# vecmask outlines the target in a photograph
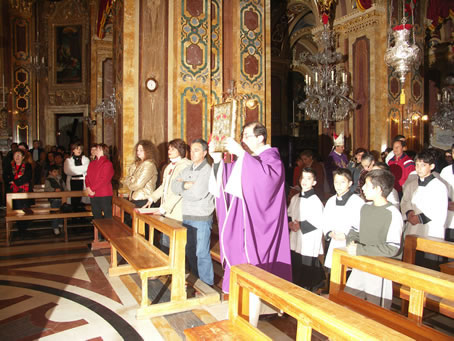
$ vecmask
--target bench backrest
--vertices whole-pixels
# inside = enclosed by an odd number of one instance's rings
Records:
[[[113,196],[112,199],[112,212],[113,218],[118,220],[124,223],[125,221],[125,213],[128,213],[131,217],[132,225],[131,228],[134,235],[136,232],[136,222],[137,222],[135,209],[135,205],[127,199],[121,197]]]
[[[348,305],[371,314],[381,315],[385,313],[396,314],[392,312],[348,294],[343,291],[346,281],[346,274],[347,268],[353,268],[391,280],[394,282],[410,287],[410,294],[408,316],[408,320],[418,321],[422,319],[424,304],[424,295],[427,293],[450,300],[454,300],[454,276],[447,275],[433,270],[424,268],[389,258],[383,257],[353,256],[349,255],[344,248],[340,249],[334,249],[333,253],[330,286],[330,298],[335,301],[344,303]],[[382,320],[378,317],[376,319],[384,323],[389,321],[388,316]],[[434,330],[440,340],[445,335]],[[396,328],[403,327],[397,325]]]
[[[143,238],[155,252],[164,259],[169,260],[170,267],[179,268],[179,269],[184,268],[186,239],[187,237],[186,230],[181,223],[175,220],[158,215],[154,215],[142,214],[135,212],[136,223],[135,226],[135,233],[136,237]],[[154,245],[153,246],[154,234],[155,229],[169,236],[170,241],[169,250],[169,255],[168,255]],[[145,238],[145,223],[149,226],[148,238]]]
[[[6,206],[7,212],[13,210],[13,200],[28,199],[42,199],[57,198],[61,198],[62,202],[66,202],[66,198],[77,197],[81,197],[88,196],[88,193],[85,191],[62,191],[60,192],[38,192],[16,193],[7,193],[6,200]]]
[[[404,248],[403,261],[409,263],[414,264],[415,262],[416,251],[421,251],[441,256],[450,258],[454,258],[454,242],[446,241],[442,239],[430,237],[420,237],[416,235],[407,235],[404,244]]]
[[[262,299],[298,320],[297,340],[311,340],[312,327],[331,339],[360,340],[372,340],[395,339],[404,340],[411,339],[387,327],[326,299],[250,264],[243,264],[231,267],[229,306],[229,319],[238,327],[251,333],[251,339],[255,339],[253,335],[262,336],[258,330],[248,323],[240,314],[241,297],[244,297],[243,290],[254,293]]]

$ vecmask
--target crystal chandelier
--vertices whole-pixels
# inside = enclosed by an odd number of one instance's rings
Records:
[[[388,66],[394,69],[399,77],[401,83],[402,93],[401,91],[400,103],[405,105],[405,97],[404,86],[406,75],[410,70],[413,65],[419,65],[419,61],[420,49],[415,43],[414,30],[413,33],[413,44],[410,44],[409,39],[413,26],[407,23],[407,18],[403,15],[400,25],[393,27],[394,46],[391,46],[391,38],[389,35],[387,52],[385,54],[385,61]],[[391,28],[391,14],[393,11],[392,0],[390,3],[390,20],[389,25]],[[413,3],[411,3],[411,16],[413,19]],[[403,3],[405,5],[404,0]]]
[[[104,118],[108,118],[115,119],[116,117],[116,105],[115,88],[113,88],[113,91],[111,97],[110,95],[108,99],[103,99],[101,103],[95,107],[94,112],[98,113],[102,113],[102,114]]]
[[[322,51],[312,55],[305,53],[301,54],[298,61],[294,56],[293,68],[299,65],[305,65],[309,66],[314,77],[313,80],[311,76],[305,75],[306,84],[305,89],[306,99],[302,102],[298,104],[298,108],[304,110],[308,116],[312,119],[321,121],[326,129],[329,127],[330,122],[344,120],[356,107],[355,102],[348,97],[352,89],[348,84],[348,76],[346,72],[337,66],[343,59],[343,55],[335,50],[336,37],[334,31],[328,26],[329,16],[324,12],[322,16],[323,26],[323,30],[321,34],[320,43],[322,47]]]
[[[454,84],[454,77],[450,76],[446,80],[447,86],[442,89],[440,94],[438,94],[438,111],[435,113],[432,124],[438,126],[442,129],[449,129],[454,130],[454,88],[452,87]]]

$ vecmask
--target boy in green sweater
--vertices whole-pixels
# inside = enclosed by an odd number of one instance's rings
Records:
[[[365,256],[372,256],[395,257],[400,253],[401,247],[401,240],[403,229],[403,222],[402,217],[398,209],[386,200],[393,187],[394,181],[394,177],[390,171],[379,169],[370,171],[366,177],[365,183],[362,189],[365,195],[366,199],[372,201],[372,204],[364,204],[361,209],[359,230],[352,227],[346,239],[348,253],[352,255]],[[355,269],[354,268],[347,282],[345,291],[378,305],[383,307],[390,308],[392,301],[392,281]]]

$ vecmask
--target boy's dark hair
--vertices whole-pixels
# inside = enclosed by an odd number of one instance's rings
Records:
[[[383,170],[388,170],[391,168],[384,162],[376,162],[374,166],[379,168]]]
[[[55,170],[60,170],[61,168],[57,165],[51,165],[49,168],[49,173]]]
[[[299,180],[300,183],[303,176],[303,173],[308,173],[312,174],[314,181],[316,181],[317,180],[315,171],[310,167],[304,167],[302,170]]]
[[[424,163],[431,164],[435,164],[436,159],[434,153],[428,150],[423,150],[422,152],[417,154],[415,158],[415,161],[423,161]]]
[[[376,169],[369,172],[368,172],[366,176],[366,181],[369,177],[371,183],[375,187],[380,186],[384,198],[387,198],[388,196],[391,192],[393,188],[395,179],[393,174],[390,171],[382,169]]]
[[[346,168],[339,168],[334,171],[333,172],[333,178],[337,175],[342,176],[348,179],[348,181],[352,181],[352,174],[350,170]]]

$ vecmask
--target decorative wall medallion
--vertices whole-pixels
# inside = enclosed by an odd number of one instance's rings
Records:
[[[398,101],[401,90],[401,84],[397,75],[393,73],[389,70],[388,83],[388,90],[389,102],[393,102]]]
[[[15,76],[15,86],[13,89],[16,107],[19,111],[24,111],[29,109],[30,93],[31,93],[30,86],[30,75],[29,71],[24,68],[20,67],[21,68],[16,69],[14,74]]]
[[[13,21],[13,30],[14,52],[14,56],[17,60],[26,61],[30,56],[29,46],[30,36],[30,32],[29,23],[26,19],[22,18],[15,18]]]
[[[422,99],[423,93],[423,88],[421,76],[416,72],[413,72],[413,76],[411,82],[411,92],[413,100],[417,103]]]
[[[207,81],[209,71],[207,67],[211,53],[208,53],[208,44],[210,37],[210,32],[208,28],[209,23],[208,20],[207,9],[210,4],[207,0],[194,0],[186,1],[182,0],[181,27],[181,68],[180,70],[182,79],[185,81],[196,79],[204,83]]]
[[[263,63],[264,43],[264,33],[262,24],[264,13],[264,9],[260,2],[261,1],[243,1],[240,1],[241,10],[240,13],[241,22],[240,27],[240,68],[241,72],[240,77],[240,85],[242,88],[251,87],[259,90],[263,88],[263,71],[262,67]]]

